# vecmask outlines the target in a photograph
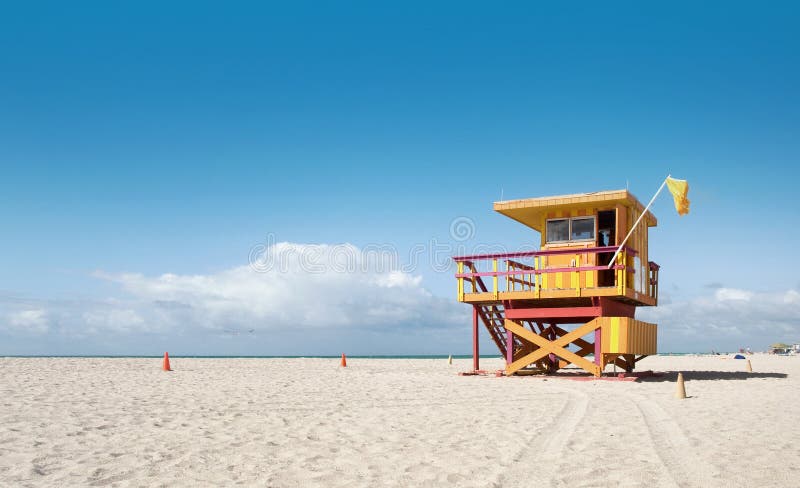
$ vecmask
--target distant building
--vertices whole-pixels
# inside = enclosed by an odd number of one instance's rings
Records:
[[[783,343],[777,343],[770,346],[769,352],[772,354],[800,354],[800,342],[791,345]]]

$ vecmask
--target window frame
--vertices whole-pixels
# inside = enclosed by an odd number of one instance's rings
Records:
[[[596,241],[597,233],[597,215],[583,215],[585,216],[563,217],[548,219],[545,220],[545,244],[583,243]],[[590,219],[593,221],[593,228],[592,232],[593,236],[589,238],[579,239],[572,239],[572,224],[573,220],[587,220]],[[562,221],[566,220],[568,224],[567,233],[567,240],[549,240],[548,224],[553,221]]]
[[[569,238],[571,234],[571,219],[568,217],[563,217],[559,218],[547,219],[545,225],[545,244],[557,243],[561,243],[570,242]],[[567,230],[566,234],[567,238],[566,240],[549,240],[548,223],[557,221],[567,221]]]
[[[570,225],[569,242],[583,242],[594,241],[596,240],[597,220],[596,216],[592,215],[590,216],[578,216],[570,218]],[[592,226],[591,237],[577,239],[573,239],[573,220],[592,220]]]

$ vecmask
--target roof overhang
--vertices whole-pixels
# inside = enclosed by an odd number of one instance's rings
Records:
[[[494,210],[540,232],[543,219],[548,213],[570,209],[592,207],[613,207],[617,204],[621,204],[627,207],[637,209],[640,213],[645,208],[638,199],[626,190],[613,190],[597,192],[547,197],[542,197],[494,202]],[[649,228],[657,225],[657,218],[648,210],[644,221]]]

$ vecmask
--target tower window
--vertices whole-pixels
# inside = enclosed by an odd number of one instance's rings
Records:
[[[595,216],[580,217],[546,220],[546,243],[595,240]]]
[[[555,220],[548,220],[546,224],[546,238],[547,242],[561,242],[569,240],[569,219],[559,219]]]
[[[595,217],[585,217],[583,218],[575,218],[571,219],[571,229],[570,240],[594,240],[595,221]]]

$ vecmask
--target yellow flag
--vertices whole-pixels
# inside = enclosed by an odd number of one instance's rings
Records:
[[[689,208],[690,202],[687,196],[689,188],[687,180],[681,180],[668,177],[666,181],[667,186],[673,197],[676,209],[679,215],[684,215],[689,213]]]

